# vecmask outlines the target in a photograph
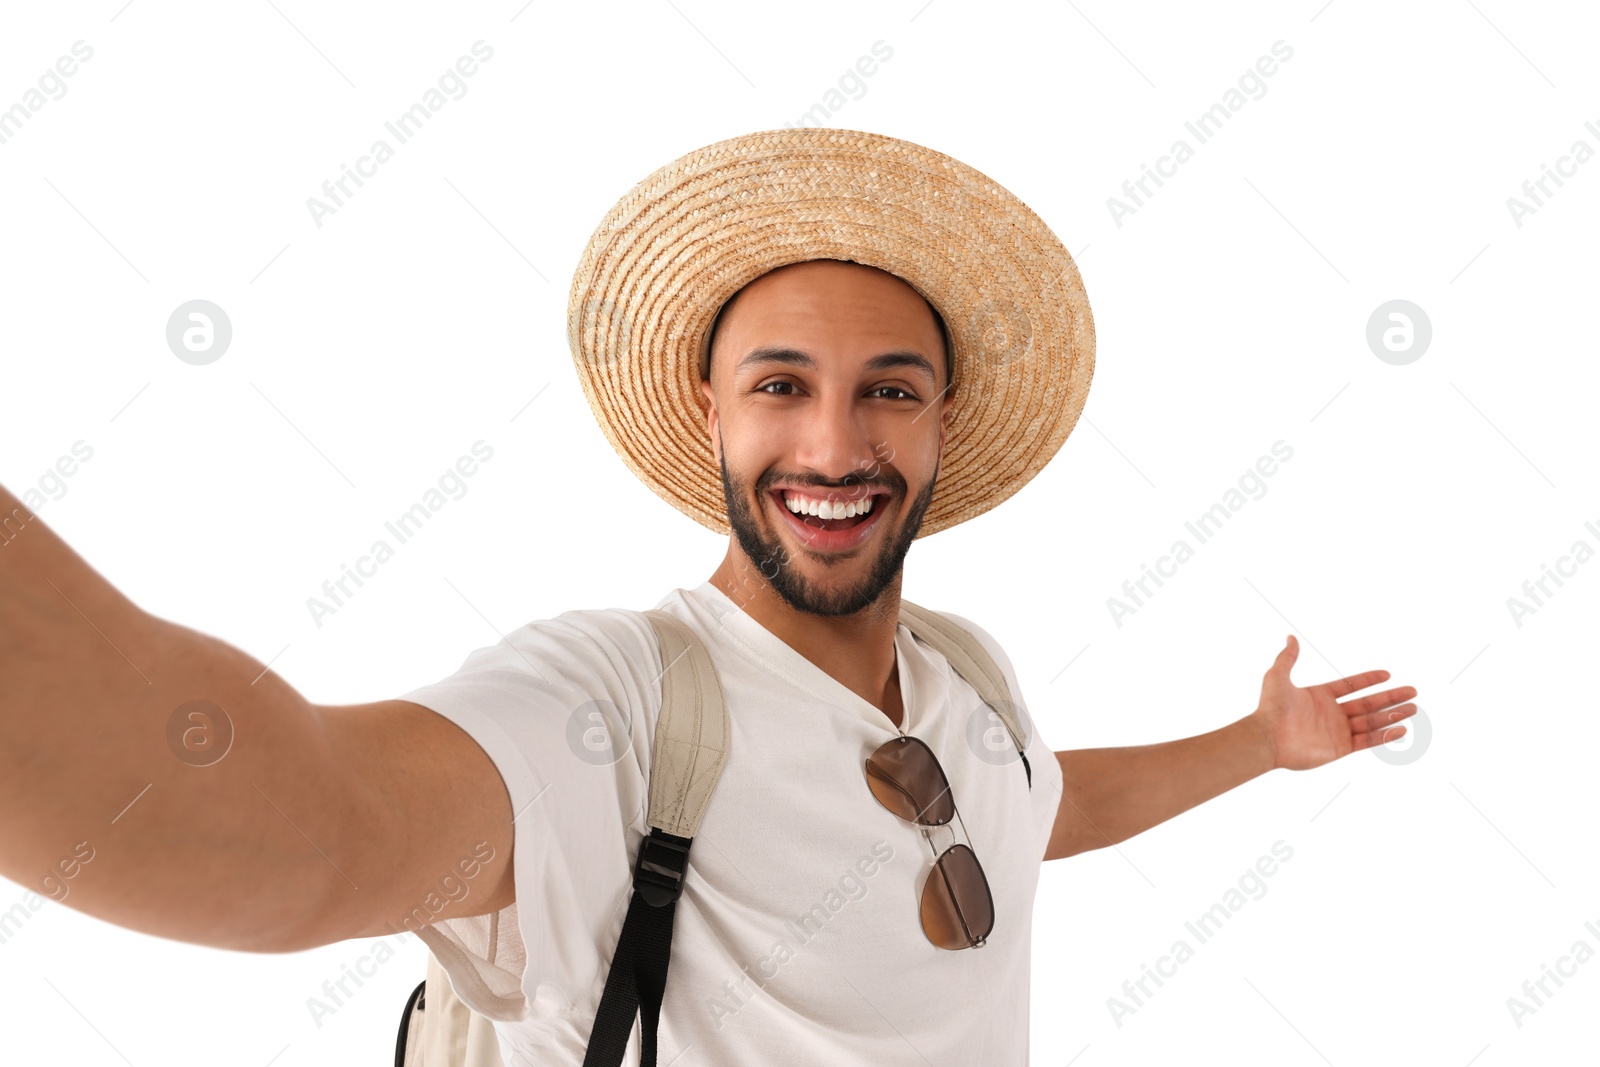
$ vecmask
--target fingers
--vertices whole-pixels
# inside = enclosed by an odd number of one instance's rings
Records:
[[[1398,740],[1406,734],[1407,730],[1406,726],[1394,726],[1352,735],[1352,751],[1359,751],[1380,744],[1384,744]]]
[[[1406,704],[1390,710],[1376,711],[1368,714],[1355,716],[1348,721],[1353,735],[1368,733],[1379,734],[1392,724],[1415,715],[1418,709],[1416,704]]]
[[[1336,697],[1341,697],[1386,680],[1391,676],[1387,670],[1373,670],[1331,681],[1320,686]]]
[[[1407,686],[1395,688],[1342,703],[1340,707],[1350,716],[1362,715],[1378,711],[1402,701],[1409,700],[1417,695],[1417,689]]]

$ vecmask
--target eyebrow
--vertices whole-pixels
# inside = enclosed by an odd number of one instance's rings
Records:
[[[809,354],[797,349],[773,346],[763,346],[752,350],[740,360],[735,369],[736,373],[750,366],[765,364],[779,364],[814,370],[818,364]],[[909,367],[919,369],[932,381],[936,382],[937,378],[932,363],[922,355],[912,350],[895,350],[874,356],[865,363],[864,370],[872,372],[898,367]]]

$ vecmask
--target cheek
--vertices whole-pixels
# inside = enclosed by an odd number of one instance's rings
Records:
[[[723,421],[721,425],[721,445],[723,459],[731,471],[749,482],[773,466],[780,465],[785,455],[792,455],[792,440],[786,429],[774,419],[764,419],[759,422],[734,418]]]

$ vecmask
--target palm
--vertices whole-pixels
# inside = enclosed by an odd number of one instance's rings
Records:
[[[1416,713],[1416,704],[1395,705],[1417,695],[1413,687],[1399,687],[1340,703],[1339,698],[1389,679],[1389,671],[1373,670],[1308,687],[1295,686],[1288,675],[1298,657],[1298,642],[1292,635],[1264,677],[1259,705],[1255,713],[1272,745],[1275,766],[1298,770],[1317,767],[1358,750],[1398,739],[1406,733],[1406,727],[1393,724]]]

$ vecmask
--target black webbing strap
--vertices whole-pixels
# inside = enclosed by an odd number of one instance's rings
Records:
[[[426,979],[413,990],[404,1006],[398,1033],[394,1063],[394,1067],[406,1067],[408,1046],[414,1013],[425,1011],[425,995]]]
[[[642,840],[634,874],[633,892],[589,1040],[583,1067],[620,1067],[637,1013],[641,1030],[641,1067],[655,1067],[657,1030],[669,960],[675,905],[680,896],[691,840],[651,827],[650,834]]]

